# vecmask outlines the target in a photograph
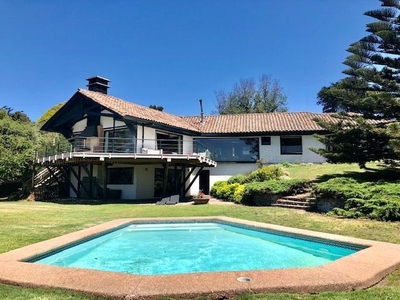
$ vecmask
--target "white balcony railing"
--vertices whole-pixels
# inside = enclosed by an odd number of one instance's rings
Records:
[[[76,137],[68,140],[68,142],[64,141],[59,143],[55,141],[51,146],[43,147],[37,151],[37,158],[55,155],[63,153],[73,153],[77,152],[94,153],[117,153],[136,154],[140,153],[149,154],[179,154],[190,155],[196,153],[209,154],[208,150],[198,141],[177,139],[138,139],[126,138],[80,137]]]

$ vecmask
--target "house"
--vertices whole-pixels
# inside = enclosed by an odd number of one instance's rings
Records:
[[[330,120],[330,115],[304,112],[290,113],[266,113],[231,115],[218,115],[204,116],[202,109],[199,116],[183,117],[144,107],[107,94],[109,79],[97,76],[88,78],[88,89],[79,89],[61,109],[42,126],[42,130],[61,133],[70,143],[69,147],[51,155],[40,155],[35,162],[36,175],[35,184],[39,190],[56,183],[66,197],[97,199],[124,199],[131,202],[137,199],[152,199],[168,194],[193,195],[201,189],[207,194],[215,181],[224,180],[235,174],[248,172],[257,168],[260,161],[267,163],[319,163],[324,162],[324,158],[308,149],[312,147],[319,148],[323,146],[312,134],[325,132],[313,119],[317,117]]]

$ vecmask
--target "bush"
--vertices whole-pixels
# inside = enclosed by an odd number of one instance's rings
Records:
[[[350,198],[363,198],[365,195],[365,190],[356,180],[348,178],[334,178],[327,181],[313,186],[312,194],[317,198],[324,198],[331,199],[346,200]]]
[[[250,183],[245,185],[244,195],[253,196],[257,194],[270,194],[284,196],[296,194],[301,193],[308,187],[310,183],[306,180],[293,179],[291,180],[272,180],[261,182],[256,182]]]
[[[247,177],[247,182],[260,182],[272,180],[276,180],[283,176],[285,174],[284,173],[281,167],[277,166],[264,166],[250,173]]]
[[[243,184],[247,182],[248,178],[249,177],[243,174],[238,174],[236,175],[235,175],[228,179],[228,184],[239,183],[239,184]]]
[[[212,187],[211,186],[210,194],[211,196],[215,197],[219,198],[218,197],[217,193],[220,187],[221,186],[227,183],[225,182],[227,181],[217,181],[217,183],[216,181]]]
[[[343,209],[339,208],[334,208],[330,214],[332,214],[348,218],[367,218],[379,220],[384,221],[400,221],[400,200],[397,198],[376,199],[368,200],[362,199],[352,198],[347,200]]]
[[[231,177],[227,182],[230,184],[236,183],[243,184],[253,182],[261,182],[270,180],[279,179],[284,175],[284,171],[281,167],[277,166],[269,165],[271,166],[263,166],[260,168],[251,172],[247,175],[242,174],[238,174]]]
[[[232,200],[233,202],[238,203],[243,203],[244,197],[244,195],[245,185],[238,185],[235,190]]]
[[[397,183],[389,183],[384,181],[370,182],[362,182],[360,183],[353,179],[347,178],[334,178],[313,187],[313,193],[316,197],[317,201],[321,198],[336,199],[343,200],[344,204],[343,208],[334,208],[329,214],[336,215],[348,218],[367,218],[385,221],[400,221],[400,185]]]
[[[244,187],[245,186],[238,183],[229,184],[228,182],[224,181],[219,181],[215,183],[211,189],[210,194],[215,197],[221,199],[237,203],[242,203]]]

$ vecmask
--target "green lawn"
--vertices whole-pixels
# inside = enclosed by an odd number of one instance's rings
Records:
[[[48,203],[21,201],[19,202],[0,202],[0,253],[98,224],[118,218],[130,217],[168,217],[191,216],[215,216],[220,215],[313,230],[387,242],[400,243],[400,223],[379,222],[368,220],[339,219],[321,214],[271,207],[222,206],[218,205],[186,206],[169,206],[113,204],[103,205],[64,205]],[[395,299],[400,299],[400,269],[389,276],[380,284],[367,290],[338,293],[324,293],[316,295],[285,294],[249,295],[237,296],[237,300],[252,299]],[[42,289],[32,289],[0,284],[0,299],[97,299],[66,291]],[[297,171],[298,178],[304,178],[309,175],[311,180],[328,173],[335,174],[330,165],[303,166],[297,165],[287,167],[293,178]],[[356,164],[352,170],[340,164],[336,170],[338,172],[360,172]]]
[[[359,168],[358,164],[329,164],[325,163],[323,164],[291,164],[283,166],[283,169],[289,173],[291,178],[296,179],[320,180],[325,177],[329,177],[339,175],[358,175],[362,174],[367,171]],[[373,169],[379,169],[377,165],[372,163],[368,163],[366,167]]]

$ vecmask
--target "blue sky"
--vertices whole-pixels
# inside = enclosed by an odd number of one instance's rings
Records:
[[[199,99],[203,99],[205,113],[209,114],[216,108],[215,92],[219,90],[227,91],[242,78],[257,78],[263,74],[269,75],[280,82],[288,98],[289,111],[304,111],[321,112],[321,107],[316,105],[318,90],[344,77],[341,72],[345,67],[342,63],[349,54],[345,51],[349,45],[366,35],[366,24],[374,20],[363,15],[365,11],[379,8],[380,0],[227,0],[88,0],[84,1],[78,0],[0,0],[0,107],[5,105],[17,110],[23,110],[34,121],[52,106],[70,98],[78,88],[86,88],[86,78],[97,75],[111,79],[109,94],[146,106],[151,104],[163,106],[166,112],[186,116],[199,114]]]

